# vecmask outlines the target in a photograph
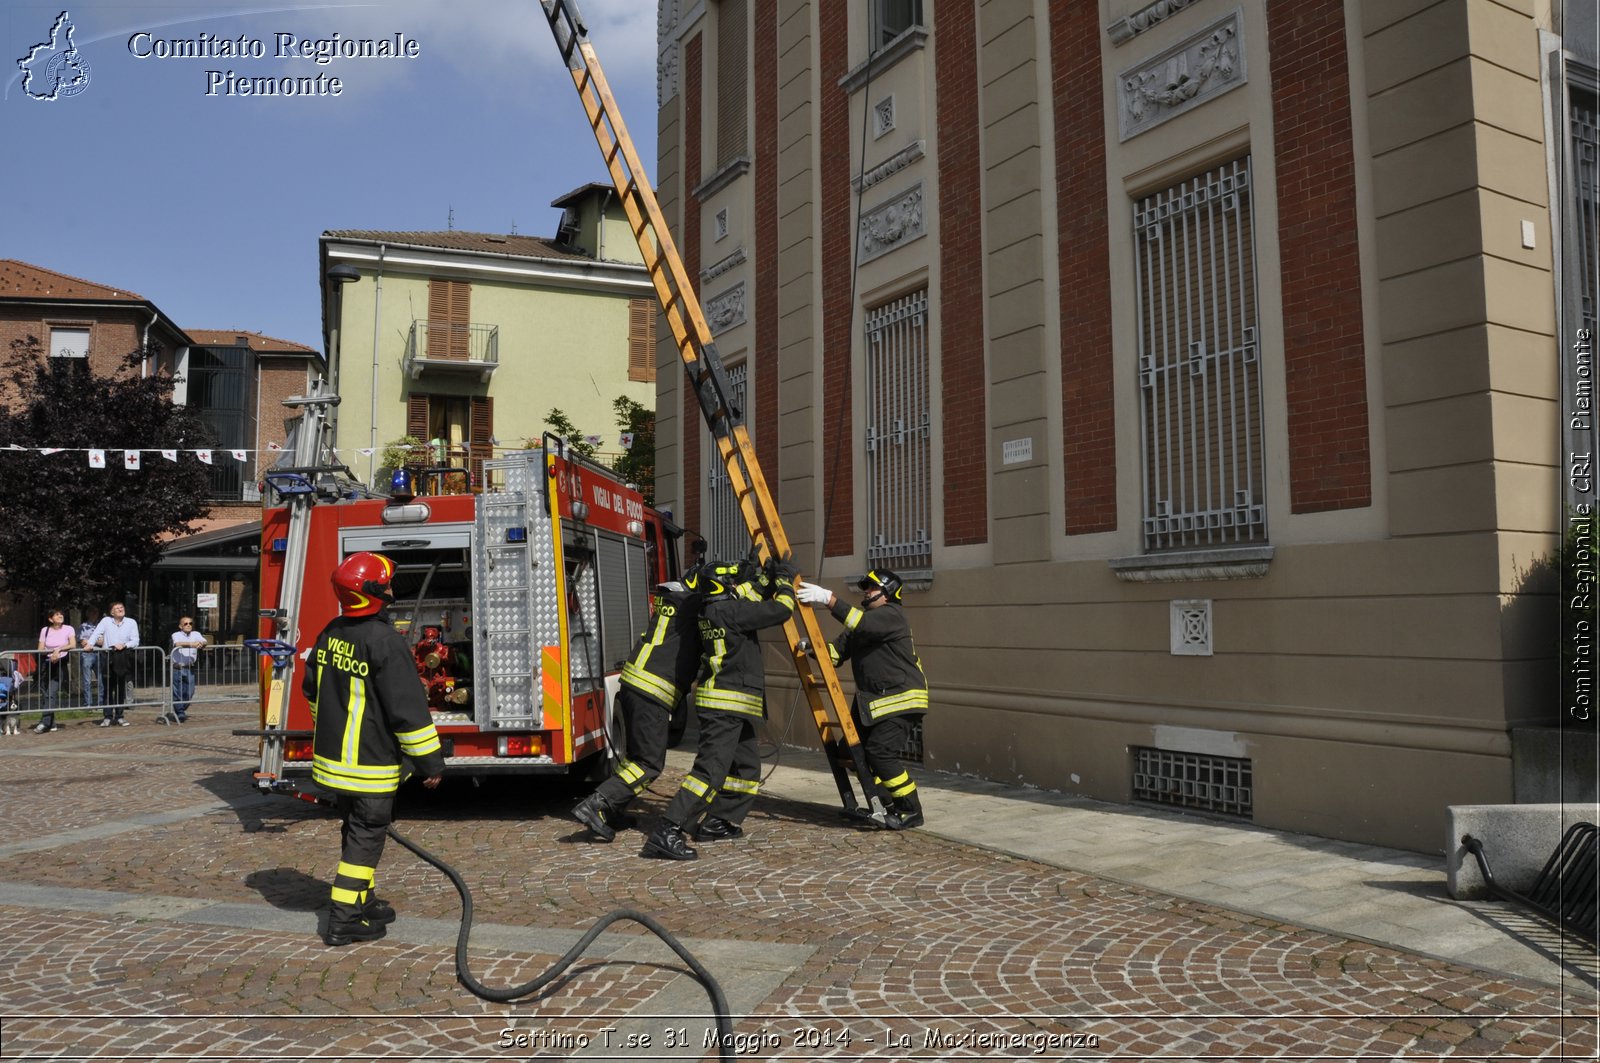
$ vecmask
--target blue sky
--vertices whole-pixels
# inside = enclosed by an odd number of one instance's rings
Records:
[[[457,229],[553,236],[558,217],[549,201],[607,174],[537,0],[387,0],[371,3],[104,0],[66,5],[89,82],[78,94],[41,102],[25,93],[18,61],[45,39],[64,6],[9,0],[0,12],[0,124],[9,158],[0,175],[0,255],[140,293],[185,328],[249,329],[321,348],[316,241],[328,229],[438,230]],[[654,178],[656,111],[656,5],[645,0],[579,0],[595,46],[647,168]],[[305,39],[406,37],[418,43],[415,59],[341,58],[322,66],[308,58],[276,58],[279,32]],[[207,95],[211,69],[247,77],[338,77],[342,94],[288,98]],[[160,58],[154,41],[198,40],[208,38],[260,40],[265,57]]]

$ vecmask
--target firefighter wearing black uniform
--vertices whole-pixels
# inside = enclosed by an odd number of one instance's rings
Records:
[[[863,736],[863,749],[870,768],[893,799],[895,816],[886,824],[895,830],[920,826],[925,820],[916,787],[900,757],[915,721],[928,711],[929,703],[927,684],[902,605],[903,580],[889,570],[869,571],[857,585],[864,593],[861,606],[848,606],[822,587],[806,583],[799,592],[801,602],[826,605],[845,630],[827,646],[833,664],[851,661],[856,687],[851,716]]]
[[[395,916],[393,907],[375,897],[374,881],[401,776],[401,758],[412,758],[429,789],[438,786],[445,762],[412,655],[405,641],[381,612],[394,601],[391,586],[395,563],[381,555],[362,552],[345,559],[331,576],[342,614],[327,625],[308,654],[302,689],[309,701],[315,726],[312,779],[335,793],[342,816],[340,860],[333,883],[325,944],[336,946],[382,938]]]
[[[617,703],[624,720],[627,756],[618,760],[613,773],[571,811],[575,818],[603,842],[615,839],[617,815],[658,777],[664,766],[671,716],[687,695],[699,669],[701,657],[698,626],[702,595],[681,581],[659,584],[652,598],[652,618],[621,673]],[[685,579],[697,583],[693,572]]]
[[[704,815],[704,820],[694,832],[695,840],[705,842],[742,837],[740,824],[753,805],[759,786],[760,763],[755,724],[765,717],[765,673],[757,632],[788,621],[796,605],[793,582],[798,570],[789,562],[774,560],[763,575],[748,562],[723,563],[697,576],[706,596],[699,623],[702,664],[694,700],[700,737],[695,762],[641,851],[641,857],[692,861],[698,854],[685,840],[685,833]]]

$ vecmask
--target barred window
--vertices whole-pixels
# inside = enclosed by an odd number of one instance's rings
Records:
[[[743,558],[751,548],[752,542],[715,441],[708,430],[702,430],[702,451],[706,456],[707,479],[705,496],[709,522],[705,536],[708,546],[708,557],[715,559]],[[731,394],[729,400],[734,407],[742,411],[746,410],[748,362],[726,368]]]
[[[1142,440],[1143,544],[1146,551],[1223,546],[1267,540],[1250,158],[1246,156],[1147,197],[1137,202],[1134,218],[1139,329],[1138,375]]]
[[[1571,149],[1573,168],[1570,235],[1574,245],[1574,257],[1579,266],[1577,307],[1579,327],[1588,329],[1593,333],[1600,324],[1600,312],[1597,307],[1600,297],[1597,287],[1600,269],[1600,215],[1597,211],[1597,197],[1600,193],[1600,120],[1597,116],[1597,96],[1575,89],[1571,92]]]
[[[747,143],[747,93],[746,76],[750,53],[747,37],[749,0],[720,0],[716,7],[717,21],[717,58],[716,89],[717,99],[716,152],[717,164],[720,168],[745,154]]]
[[[926,288],[871,310],[866,314],[866,462],[868,563],[899,571],[931,569],[931,517],[930,420],[928,374],[927,292]]]

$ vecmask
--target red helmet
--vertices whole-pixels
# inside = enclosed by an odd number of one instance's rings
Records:
[[[394,601],[391,583],[395,567],[394,562],[385,556],[369,552],[359,552],[349,556],[335,569],[331,579],[343,616],[366,616],[375,614]]]

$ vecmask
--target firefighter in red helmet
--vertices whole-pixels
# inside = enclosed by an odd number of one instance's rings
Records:
[[[410,649],[383,612],[393,602],[394,561],[382,555],[362,551],[344,559],[331,576],[342,614],[327,625],[308,654],[302,688],[310,704],[315,727],[312,779],[335,794],[342,817],[340,861],[333,882],[325,943],[333,947],[381,938],[395,917],[394,908],[374,895],[374,881],[402,772],[402,758],[411,758],[429,789],[438,786],[444,767],[442,749]]]

